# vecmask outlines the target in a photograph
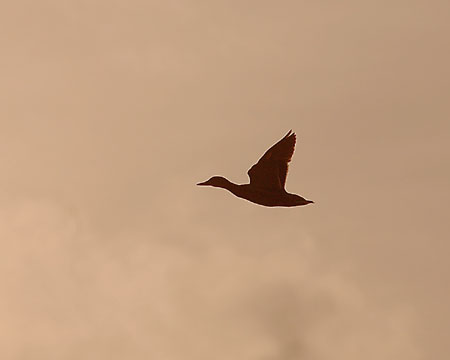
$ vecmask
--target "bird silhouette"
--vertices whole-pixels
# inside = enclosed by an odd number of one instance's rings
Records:
[[[306,199],[298,195],[289,193],[285,190],[285,186],[288,170],[288,164],[291,160],[295,149],[296,139],[296,135],[290,130],[283,138],[265,152],[258,162],[248,170],[248,175],[250,179],[250,183],[241,185],[233,183],[221,176],[213,176],[209,180],[196,184],[202,186],[212,186],[226,189],[236,196],[257,204],[270,207],[280,206],[281,207],[290,207],[306,205],[314,202]]]

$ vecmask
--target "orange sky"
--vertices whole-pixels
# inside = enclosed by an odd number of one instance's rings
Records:
[[[449,3],[443,0],[311,2],[227,1],[22,1],[4,5],[0,15],[2,49],[0,99],[0,234],[1,242],[0,357],[4,359],[232,359],[241,360],[404,359],[445,359],[450,353],[446,332],[450,323],[448,282],[449,144]],[[287,181],[287,190],[317,202],[311,206],[288,209],[264,208],[236,198],[221,189],[197,188],[194,184],[218,174],[238,183],[247,183],[247,171],[271,145],[292,128],[298,135],[297,147]]]

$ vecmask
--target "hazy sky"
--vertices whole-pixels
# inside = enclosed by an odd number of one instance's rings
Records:
[[[1,6],[0,111],[0,358],[7,360],[45,359],[274,360],[446,359],[450,354],[448,338],[450,319],[449,264],[450,96],[450,3],[445,0],[245,1],[27,0],[7,2]],[[247,171],[269,147],[291,128],[298,134],[297,147],[287,181],[287,190],[317,202],[313,205],[291,209],[259,207],[219,189],[195,187],[195,183],[220,174],[239,184],[247,182]]]

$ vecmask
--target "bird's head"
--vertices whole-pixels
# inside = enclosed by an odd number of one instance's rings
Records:
[[[214,176],[205,182],[197,183],[197,185],[204,186],[209,186],[225,188],[231,183],[225,178],[220,176]]]

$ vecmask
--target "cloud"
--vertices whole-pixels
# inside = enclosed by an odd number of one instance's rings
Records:
[[[364,295],[357,285],[337,270],[329,271],[312,240],[303,235],[288,243],[259,240],[263,244],[260,248],[249,242],[247,250],[240,246],[231,229],[221,229],[220,237],[217,226],[192,226],[184,234],[168,219],[122,231],[113,236],[92,230],[83,219],[58,204],[35,200],[6,205],[0,209],[1,265],[2,294],[0,312],[0,343],[4,359],[185,359],[323,360],[328,359],[419,359],[419,353],[414,344],[414,313],[398,304],[382,305]],[[274,238],[270,232],[264,236]]]

